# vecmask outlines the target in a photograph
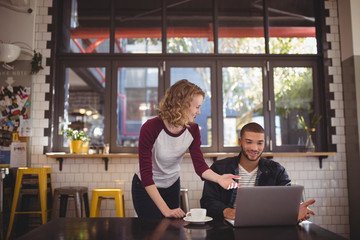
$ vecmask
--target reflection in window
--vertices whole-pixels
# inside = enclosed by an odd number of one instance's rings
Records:
[[[109,31],[110,21],[110,0],[102,0],[100,5],[98,0],[71,0],[69,1],[64,1],[63,9],[64,19],[70,19],[68,24],[63,24],[62,44],[61,49],[62,52],[84,53],[109,53],[109,39],[110,35]],[[72,6],[66,6],[69,2]],[[71,7],[71,13],[68,11]]]
[[[167,53],[214,53],[213,32],[213,18],[212,1],[205,0],[191,1],[182,1],[167,1]]]
[[[312,69],[304,67],[278,67],[274,69],[274,83],[275,105],[276,109],[275,116],[276,146],[295,145],[304,146],[306,139],[306,132],[298,126],[298,121],[297,116],[303,116],[306,122],[309,122],[310,117],[309,115],[313,113],[313,81],[312,83],[313,76]]]
[[[247,2],[241,1],[236,2],[228,1],[219,1],[219,17],[218,15],[219,26],[218,33],[219,53],[236,54],[244,53],[249,54],[261,54],[265,53],[265,43],[263,21],[263,16],[262,3],[256,0],[246,1]]]
[[[91,145],[95,146],[102,145],[104,141],[103,137],[104,127],[104,103],[105,81],[105,68],[76,68],[66,68],[65,100],[64,113],[64,120],[68,123],[67,127],[77,130],[83,130],[90,138]],[[66,139],[64,139],[64,147],[68,144]]]
[[[196,118],[195,122],[199,125],[201,137],[201,146],[205,146],[209,147],[212,145],[211,132],[211,86],[210,67],[170,67],[170,84],[172,85],[176,82],[182,79],[186,79],[200,87],[205,93],[205,98],[203,104],[200,109],[200,114]]]
[[[115,52],[120,53],[162,53],[161,16],[161,0],[152,1],[134,0],[129,1],[116,1],[116,14],[115,45]]]
[[[306,4],[291,1],[275,0],[270,0],[268,5],[269,19],[269,32],[270,36],[269,45],[269,51],[273,54],[317,54],[316,32],[315,21],[314,4],[310,1]]]
[[[118,69],[117,79],[118,77],[117,105],[117,146],[136,147],[138,144],[139,135],[141,126],[149,119],[157,116],[158,98],[158,68],[134,67],[123,67]]]
[[[62,4],[62,17],[64,21],[62,32],[59,36],[61,40],[60,51],[70,53],[110,53],[110,28],[114,26],[114,53],[162,53],[162,32],[167,31],[166,53],[215,53],[214,46],[214,31],[217,31],[218,43],[218,53],[235,54],[317,54],[315,13],[314,8],[315,3],[311,0],[295,1],[273,0],[267,0],[265,5],[263,0],[233,1],[216,1],[217,11],[216,19],[214,19],[214,6],[213,1],[203,0],[192,1],[186,0],[165,0],[165,9],[162,8],[162,0],[147,1],[141,0],[123,1],[105,0],[100,2],[95,0],[64,0]],[[111,1],[115,4],[115,18],[111,20]],[[269,33],[269,49],[265,49],[265,33]],[[166,29],[163,29],[163,15],[166,16]],[[268,29],[263,28],[265,21],[269,23]],[[214,22],[218,28],[214,30]],[[265,10],[268,15],[263,15]]]
[[[222,71],[223,87],[222,85],[223,95],[223,121],[224,145],[225,147],[238,146],[238,135],[243,125],[249,122],[257,122],[264,127],[263,106],[262,68],[258,67],[223,67]]]
[[[287,1],[281,0],[249,0],[245,1],[231,0],[222,1],[218,0],[159,0],[149,1],[139,0],[127,1],[105,0],[63,0],[54,2],[58,21],[55,25],[57,34],[55,60],[59,66],[54,74],[60,77],[64,76],[63,67],[73,66],[74,61],[81,62],[82,66],[91,66],[95,63],[104,63],[112,76],[107,76],[107,93],[117,93],[104,99],[105,86],[100,79],[105,79],[100,73],[106,72],[101,68],[68,68],[66,74],[66,95],[56,96],[60,110],[55,113],[54,125],[63,113],[62,108],[65,101],[65,121],[73,122],[90,120],[86,114],[75,116],[71,105],[74,101],[70,99],[75,82],[68,85],[70,80],[81,79],[93,95],[91,103],[81,102],[85,105],[90,105],[98,111],[101,118],[105,116],[107,124],[106,128],[106,143],[115,138],[112,150],[118,152],[125,151],[136,152],[139,131],[143,121],[156,115],[157,98],[164,95],[165,86],[169,84],[168,74],[171,74],[171,82],[186,78],[202,86],[207,94],[201,113],[196,120],[201,125],[201,140],[205,151],[223,150],[224,146],[237,146],[237,132],[247,121],[256,121],[263,125],[266,120],[267,131],[272,142],[271,146],[280,151],[301,150],[302,143],[301,134],[305,135],[304,131],[293,134],[292,130],[299,131],[294,125],[297,113],[303,115],[307,122],[312,116],[314,106],[286,109],[286,100],[283,95],[286,88],[273,89],[285,79],[281,74],[287,68],[267,69],[260,70],[259,63],[268,61],[270,66],[293,66],[298,63],[316,62],[313,73],[322,71],[315,69],[322,66],[321,52],[314,57],[308,54],[317,54],[318,45],[315,39],[323,36],[323,32],[315,29],[322,24],[315,21],[322,18],[322,2],[310,0]],[[166,62],[168,66],[178,66],[162,75],[156,68],[117,66],[114,61],[122,62],[130,60],[137,64],[146,61],[149,66],[160,66],[159,62]],[[223,101],[210,101],[210,78],[215,86],[222,86]],[[312,84],[323,81],[324,75],[316,74],[314,82],[308,79],[309,95],[312,90]],[[213,116],[223,116],[223,126],[219,130],[214,122]],[[215,67],[209,74],[205,66],[198,68],[198,60]],[[324,103],[317,95],[306,102],[319,102],[319,110]],[[326,138],[325,142],[321,139],[315,139],[318,145],[330,141],[329,136],[322,137],[319,132],[316,137]],[[263,101],[276,106],[263,113]],[[55,139],[54,150],[65,150],[63,146]],[[101,137],[103,128],[97,128],[96,135]],[[325,95],[327,90],[321,89],[321,96]],[[112,85],[116,87],[117,92],[111,90]],[[108,108],[113,114],[103,112]],[[61,78],[61,88],[65,79]],[[181,67],[184,61],[187,67]],[[296,91],[296,86],[292,86],[292,90]],[[294,139],[286,138],[290,134]],[[299,96],[301,100],[307,96]]]

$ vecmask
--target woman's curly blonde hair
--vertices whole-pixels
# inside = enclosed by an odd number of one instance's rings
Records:
[[[171,125],[176,126],[189,126],[189,120],[186,114],[186,111],[190,106],[192,100],[195,95],[201,95],[205,98],[205,93],[201,88],[185,79],[181,79],[169,88],[167,90],[164,97],[162,99],[159,104],[159,113],[158,115],[160,119],[165,120]]]

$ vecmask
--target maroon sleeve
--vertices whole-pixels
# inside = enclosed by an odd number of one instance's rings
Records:
[[[155,118],[149,120],[143,124],[140,131],[138,151],[139,155],[139,165],[142,184],[145,187],[154,184],[153,178],[152,165],[152,151],[153,145],[158,135],[161,130],[160,123],[161,119]]]
[[[192,143],[189,148],[190,153],[194,167],[196,173],[201,177],[204,171],[208,170],[209,168],[205,161],[200,147],[201,145],[201,140],[200,131],[198,126],[199,125],[194,123],[190,125],[189,130],[192,135],[194,139]]]

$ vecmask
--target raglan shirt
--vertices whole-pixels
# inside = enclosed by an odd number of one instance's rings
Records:
[[[189,127],[184,128],[180,133],[176,134],[169,132],[160,118],[156,117],[146,121],[141,128],[140,132],[138,152],[139,154],[139,170],[137,174],[141,180],[144,187],[155,184],[159,188],[166,188],[171,186],[180,176],[180,164],[187,149],[189,150],[196,173],[200,176],[209,168],[204,159],[200,147],[201,143],[199,127],[196,123],[191,123]]]

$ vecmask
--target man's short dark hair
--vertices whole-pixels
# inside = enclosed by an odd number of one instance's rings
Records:
[[[264,128],[260,125],[259,124],[254,122],[251,122],[243,126],[240,133],[240,137],[243,137],[244,133],[247,132],[248,132],[265,133]]]

